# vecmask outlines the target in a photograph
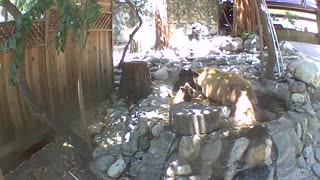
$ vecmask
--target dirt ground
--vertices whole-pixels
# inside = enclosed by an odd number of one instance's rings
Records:
[[[5,180],[75,180],[79,179],[84,180],[90,179],[87,170],[84,170],[75,158],[75,155],[71,147],[62,140],[63,138],[55,137],[52,143],[49,144],[29,158],[21,164],[16,169],[5,175]],[[70,120],[71,127],[76,133],[80,127],[79,118],[77,113],[70,113],[69,118],[65,118]],[[96,106],[94,106],[86,111],[88,120],[93,120],[96,112]]]

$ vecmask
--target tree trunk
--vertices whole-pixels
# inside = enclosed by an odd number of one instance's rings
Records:
[[[215,130],[219,128],[220,120],[220,110],[212,106],[208,106],[200,104],[187,102],[182,102],[172,106],[169,112],[170,120],[170,124],[173,132],[177,134],[184,135],[205,134],[210,133]]]
[[[128,102],[131,103],[135,103],[140,100],[140,99],[149,95],[152,91],[152,86],[151,88],[152,83],[149,72],[146,62],[134,61],[132,62],[126,62],[122,64],[122,74],[120,82],[120,90],[119,88],[120,93],[119,96],[122,97],[128,97]]]
[[[273,78],[274,80],[274,75],[273,71],[276,63],[276,48],[273,42],[272,37],[271,31],[267,17],[266,12],[262,11],[261,8],[260,9],[260,15],[262,27],[263,28],[264,38],[266,40],[266,44],[268,48],[268,59],[267,61],[265,74],[263,76],[264,78],[272,80]],[[262,1],[263,0],[257,0],[257,2],[259,5],[260,8]]]
[[[260,39],[260,62],[263,66],[264,62],[264,51],[263,30],[262,26],[260,13],[259,6],[257,1],[254,1],[256,15],[258,28],[258,31]],[[264,73],[264,68],[265,67],[261,66],[261,69],[260,72],[262,76]]]
[[[233,19],[233,32],[235,35],[239,35],[244,32],[255,32],[256,30],[256,19],[254,2],[251,0],[234,0]]]
[[[166,0],[158,0],[157,2],[156,0],[155,15],[156,32],[156,36],[155,49],[159,50],[164,48],[168,47],[169,41],[168,28],[167,15],[167,11]]]
[[[134,11],[136,16],[138,17],[139,23],[134,30],[129,36],[129,40],[125,47],[120,61],[118,67],[121,68],[122,68],[122,63],[123,65],[125,57],[127,50],[128,52],[129,47],[133,40],[134,36],[138,31],[142,25],[143,22],[141,17],[139,13],[139,9],[136,8],[134,4],[130,1],[126,1]]]
[[[2,2],[0,4],[3,8],[11,14],[16,21],[22,16],[21,12],[19,11],[15,5],[10,2],[10,0],[2,0]]]
[[[87,37],[87,27],[86,20],[82,25],[82,27],[84,27],[80,33],[80,56],[78,66],[77,68],[78,72],[78,80],[77,87],[78,99],[80,115],[80,119],[82,124],[82,136],[86,142],[90,151],[92,151],[93,150],[90,138],[88,127],[88,123],[86,117],[86,113],[84,100],[83,93],[82,76],[81,69],[82,71],[83,57],[83,51],[84,53]],[[85,0],[81,0],[81,5],[84,10],[85,3]]]
[[[86,117],[85,105],[84,100],[83,94],[82,77],[81,71],[82,67],[82,58],[80,58],[80,61],[78,65],[78,81],[77,86],[78,100],[79,106],[80,118],[82,125],[82,136],[86,142],[90,151],[93,151],[92,146],[88,129],[88,123]],[[80,57],[84,57],[81,55],[83,54],[84,48],[81,48],[80,51]]]

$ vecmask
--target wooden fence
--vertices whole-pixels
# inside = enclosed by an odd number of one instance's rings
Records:
[[[59,16],[58,12],[52,9],[45,15],[45,20],[37,22],[29,33],[27,40],[28,47],[25,52],[26,78],[28,83],[35,95],[37,102],[45,106],[51,113],[56,114],[65,110],[77,103],[77,67],[81,61],[82,74],[85,103],[87,104],[99,97],[103,97],[107,91],[111,91],[113,87],[113,71],[112,48],[112,24],[111,1],[107,0],[101,0],[104,12],[98,18],[91,28],[85,49],[80,58],[80,48],[76,45],[72,43],[71,36],[69,35],[64,53],[58,53],[52,42],[56,32],[57,25],[59,21]],[[5,160],[12,154],[19,154],[18,149],[26,150],[25,148],[40,141],[48,132],[43,124],[31,118],[31,115],[23,99],[18,92],[17,87],[13,87],[9,85],[9,73],[13,52],[4,52],[0,51],[0,168],[6,170]],[[0,45],[14,33],[15,26],[14,22],[0,23]]]

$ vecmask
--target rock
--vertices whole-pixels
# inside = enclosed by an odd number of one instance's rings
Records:
[[[247,39],[244,42],[244,49],[250,52],[253,51],[259,50],[260,48],[260,37],[256,34],[252,34],[250,35],[249,35]]]
[[[217,140],[213,142],[209,142],[202,147],[200,155],[203,162],[207,162],[205,161],[211,162],[217,160],[220,155],[222,148],[222,142],[219,140]]]
[[[305,103],[305,96],[303,94],[297,93],[292,93],[291,97],[291,101],[294,103]]]
[[[134,140],[136,141],[125,142],[121,144],[122,154],[125,156],[133,156],[138,150],[138,141]]]
[[[180,155],[188,160],[192,160],[198,157],[200,152],[201,140],[201,138],[197,135],[192,136],[194,137],[190,136],[183,136],[181,139],[179,146],[179,155]]]
[[[116,158],[114,156],[106,155],[101,157],[100,157],[95,160],[94,163],[95,166],[94,166],[98,171],[103,172],[107,172],[107,171],[112,164],[116,161]]]
[[[154,79],[159,80],[164,80],[168,79],[169,75],[167,71],[169,69],[166,67],[162,67],[162,68],[158,70],[155,72],[154,73]]]
[[[160,133],[164,130],[164,126],[160,124],[155,125],[152,129],[152,135],[155,137],[159,137]]]
[[[148,120],[149,119],[140,117],[139,119],[138,117],[138,123],[137,127],[138,125],[138,130],[139,134],[143,136],[147,134],[149,131]]]
[[[153,164],[145,164],[139,168],[136,179],[141,180],[150,180],[154,179],[156,180],[160,179],[160,178],[162,171],[162,163],[158,163],[154,162]]]
[[[282,50],[286,53],[284,54],[291,55],[295,55],[299,53],[298,51],[294,46],[294,45],[287,41],[285,41],[284,44],[282,42],[283,46],[282,44]]]
[[[302,157],[304,156],[299,156],[297,160],[298,166],[299,168],[304,169],[306,168],[306,163],[304,158]]]
[[[289,91],[293,93],[302,93],[306,91],[306,88],[305,83],[297,81],[292,80],[288,82],[289,86]]]
[[[136,177],[138,175],[138,171],[141,166],[143,165],[141,161],[136,161],[132,163],[131,164],[129,170],[130,177],[131,176]]]
[[[291,94],[288,87],[287,83],[279,83],[269,80],[265,80],[265,84],[264,88],[269,92],[271,92],[278,98],[285,101],[285,102],[289,102],[291,100],[290,97]]]
[[[316,176],[320,178],[320,164],[318,163],[317,163],[313,165],[312,168],[312,169]]]
[[[251,147],[248,151],[246,160],[246,164],[248,165],[252,165],[265,162],[267,160],[271,157],[271,154],[272,142],[270,139],[266,139],[264,143],[257,146]]]
[[[176,140],[176,135],[173,133],[169,131],[163,131],[158,138],[153,138],[151,141],[151,148],[147,151],[155,156],[155,157],[160,156],[165,156],[169,151],[171,147],[171,151],[174,150],[174,145],[173,145],[175,138]]]
[[[213,179],[211,178],[213,173],[212,162],[203,162],[200,170],[200,176],[201,178],[199,179]]]
[[[244,153],[247,149],[250,143],[248,139],[244,137],[240,137],[242,138],[238,138],[234,143],[231,150],[229,158],[227,162],[227,170],[226,170],[224,175],[224,179],[229,180],[233,179],[234,176],[237,170],[237,167],[236,162],[240,160]]]
[[[191,166],[189,164],[185,164],[185,165],[178,166],[173,169],[175,170],[173,170],[175,175],[181,176],[190,175],[192,172]]]
[[[117,180],[115,178],[111,178],[111,177],[106,174],[108,173],[103,173],[100,178],[103,180]]]
[[[318,162],[320,162],[320,148],[318,148],[320,147],[316,148],[315,152],[315,156]]]
[[[302,153],[304,157],[306,160],[307,165],[310,166],[312,166],[315,162],[316,164],[316,161],[315,156],[313,152],[313,148],[311,144],[307,146],[304,148],[304,149]]]
[[[139,137],[138,145],[138,149],[140,150],[147,151],[150,147],[150,142],[148,138],[149,137],[144,136],[140,136],[142,137]]]
[[[104,155],[108,154],[108,148],[106,147],[96,147],[94,150],[92,155],[94,159],[98,158]]]
[[[249,145],[249,140],[247,138],[243,137],[242,137],[238,139],[237,139],[234,143],[232,148],[230,154],[227,165],[233,164],[241,159],[242,156],[247,149]]]
[[[243,170],[238,173],[234,179],[239,180],[273,180],[274,172],[274,168],[266,164],[260,164],[255,166],[254,166],[250,168]]]
[[[288,68],[290,73],[297,79],[315,87],[315,88],[319,86],[320,82],[320,67],[319,63],[311,61],[304,60],[300,60],[290,64]]]
[[[302,135],[302,127],[300,123],[297,123],[296,126],[296,132],[298,139],[301,139]]]
[[[316,117],[316,114],[314,110],[311,105],[307,104],[302,107],[310,116],[315,117]]]
[[[100,122],[98,123],[92,124],[92,125],[88,127],[89,131],[89,134],[92,135],[101,133],[101,131],[103,124],[104,123]]]
[[[296,135],[294,122],[293,120],[284,118],[285,117],[281,117],[273,123],[268,125],[268,133],[272,136],[271,140],[272,139],[277,151],[276,150],[277,155],[275,171],[276,171],[279,178],[288,176],[288,175],[293,173],[295,167],[297,154],[300,152],[299,146],[300,142]],[[296,114],[298,113],[293,113]]]
[[[200,175],[192,175],[194,176],[189,176],[189,180],[201,180],[201,179]]]
[[[243,41],[240,37],[236,37],[234,38],[230,41],[225,44],[224,49],[228,51],[234,52],[235,51],[239,51],[243,50]]]
[[[119,159],[114,163],[112,164],[108,170],[108,175],[113,178],[117,178],[123,173],[126,168],[127,165],[123,159]]]

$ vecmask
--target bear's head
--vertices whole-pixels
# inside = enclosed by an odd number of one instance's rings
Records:
[[[173,89],[173,91],[177,91],[180,90],[180,87],[185,85],[186,83],[190,84],[188,85],[194,89],[198,88],[197,87],[197,86],[194,81],[193,78],[194,72],[190,69],[183,69],[179,72],[179,77],[178,79],[175,83]]]
[[[172,102],[172,105],[177,104],[181,102],[191,102],[194,97],[196,96],[196,92],[195,89],[192,88],[189,84],[190,83],[185,83],[185,85],[184,86],[180,86],[180,88]]]

